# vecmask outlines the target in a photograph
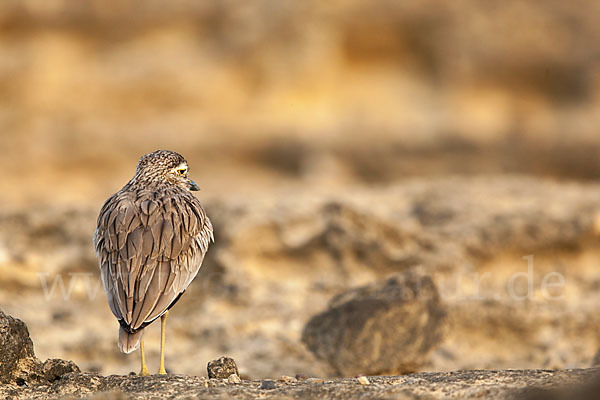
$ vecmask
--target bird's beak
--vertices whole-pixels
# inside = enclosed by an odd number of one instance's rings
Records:
[[[189,179],[188,180],[189,185],[189,190],[192,191],[199,191],[200,189],[200,187],[193,181]]]

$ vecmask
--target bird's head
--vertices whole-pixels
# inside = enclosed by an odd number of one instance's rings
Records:
[[[158,150],[142,156],[137,166],[135,175],[132,181],[143,184],[150,184],[165,183],[175,185],[188,190],[193,191],[201,190],[197,184],[188,178],[188,167],[187,162],[184,157],[175,152],[167,150]]]

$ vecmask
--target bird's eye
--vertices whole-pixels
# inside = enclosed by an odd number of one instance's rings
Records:
[[[187,171],[187,169],[181,168],[176,170],[177,174],[181,176],[185,176]]]

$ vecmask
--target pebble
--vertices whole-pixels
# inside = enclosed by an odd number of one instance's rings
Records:
[[[323,383],[324,381],[323,379],[317,378],[309,378],[304,381],[307,383],[315,383],[315,384],[319,383]]]
[[[290,376],[282,375],[278,380],[282,382],[290,383],[291,382],[295,382],[298,380],[295,378]]]
[[[242,383],[240,377],[236,374],[231,374],[227,379],[229,383],[236,384]]]
[[[358,381],[361,385],[369,385],[370,383],[369,379],[365,376],[361,376],[357,377]]]
[[[269,390],[275,389],[276,387],[275,382],[272,380],[263,380],[261,384],[260,389]]]
[[[238,370],[237,366],[235,362],[232,358],[223,356],[216,360],[210,361],[207,366],[208,378],[227,379],[230,375],[235,374],[239,376]]]

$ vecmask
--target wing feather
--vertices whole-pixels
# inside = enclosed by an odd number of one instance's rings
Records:
[[[155,310],[157,303],[160,299],[165,286],[169,278],[169,272],[170,266],[168,262],[159,262],[155,267],[150,281],[141,301],[136,303],[135,308],[135,319],[130,322],[131,328],[136,329],[140,328],[145,322],[153,320],[150,317],[151,313]]]

